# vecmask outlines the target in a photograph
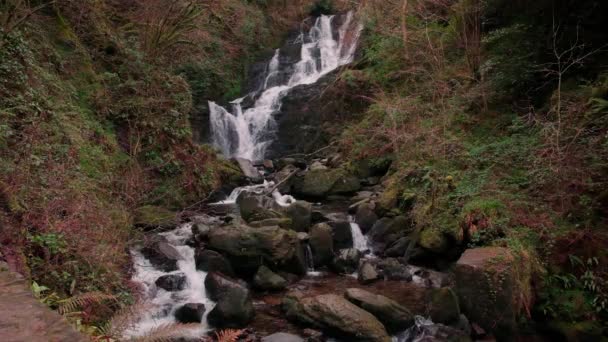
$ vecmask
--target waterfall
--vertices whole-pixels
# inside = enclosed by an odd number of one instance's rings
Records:
[[[357,249],[362,253],[370,253],[366,256],[373,256],[371,247],[367,238],[362,232],[359,225],[355,222],[352,216],[349,216],[348,219],[350,223],[351,233],[353,240],[353,248]]]
[[[323,76],[341,66],[352,62],[362,26],[357,24],[353,25],[353,14],[349,11],[335,38],[332,29],[332,23],[337,16],[321,16],[316,19],[314,24],[308,32],[302,32],[300,36],[302,43],[299,62],[294,66],[294,71],[290,78],[283,84],[277,84],[277,77],[280,73],[280,50],[276,50],[274,55],[268,64],[264,83],[260,94],[250,94],[231,102],[232,107],[230,111],[214,102],[209,101],[210,119],[213,143],[226,157],[237,157],[253,160],[263,160],[267,148],[272,141],[268,134],[274,124],[273,115],[280,110],[283,98],[294,87],[305,84],[312,84],[316,82]],[[256,99],[252,107],[243,110],[242,102],[248,96]]]

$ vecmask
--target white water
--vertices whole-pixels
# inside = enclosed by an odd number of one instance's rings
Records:
[[[240,187],[235,188],[228,197],[227,199],[216,203],[217,204],[235,204],[240,194],[245,192],[257,194],[262,194],[271,189],[275,184],[274,182],[269,182],[265,180],[263,184]],[[282,195],[278,190],[274,190],[272,194],[273,198],[277,204],[283,207],[289,206],[293,203],[297,201],[295,198],[289,195]]]
[[[178,271],[166,272],[157,269],[138,251],[132,250],[135,272],[132,279],[135,283],[142,285],[145,304],[151,304],[150,308],[146,307],[138,322],[127,331],[124,337],[129,338],[142,336],[161,325],[175,323],[174,312],[181,306],[188,303],[204,303],[206,311],[199,329],[189,329],[183,332],[190,334],[194,337],[200,336],[209,329],[206,322],[206,316],[213,308],[215,304],[207,297],[204,283],[206,272],[196,270],[194,255],[194,249],[184,244],[192,235],[192,224],[185,224],[172,231],[159,234],[165,237],[167,242],[174,246],[180,253],[183,259],[177,262]],[[187,284],[182,291],[170,292],[156,286],[155,282],[161,275],[184,273],[187,279]]]
[[[302,42],[300,61],[295,65],[293,74],[285,84],[273,85],[275,76],[279,74],[279,65],[280,51],[276,50],[272,59],[269,63],[263,88],[253,107],[243,110],[241,105],[243,97],[232,102],[232,111],[227,110],[213,102],[209,102],[210,120],[214,144],[219,148],[225,156],[245,158],[251,160],[260,160],[264,158],[265,151],[271,142],[268,137],[268,131],[273,125],[273,115],[280,110],[282,99],[291,89],[299,85],[315,83],[323,76],[341,66],[352,62],[362,26],[356,24],[354,37],[349,37],[348,32],[353,29],[353,14],[349,12],[340,28],[336,39],[332,31],[332,22],[336,16],[322,16],[317,18],[315,23],[309,32],[302,32],[300,38]],[[320,58],[315,58],[315,52],[319,54]]]
[[[350,223],[351,233],[353,240],[353,247],[359,251],[367,257],[373,257],[372,250],[368,239],[362,232],[359,225],[355,222],[352,216],[349,216],[348,219]]]

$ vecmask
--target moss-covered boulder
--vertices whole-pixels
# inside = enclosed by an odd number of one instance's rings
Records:
[[[268,265],[275,269],[282,269],[291,273],[302,274],[306,272],[306,263],[300,242],[295,231],[282,229],[278,227],[267,227],[255,228],[239,225],[214,228],[209,234],[208,248],[218,251],[228,258],[233,269],[240,276],[249,277],[254,275],[262,264]]]
[[[418,241],[418,245],[423,248],[434,253],[439,254],[446,252],[449,246],[449,242],[447,236],[440,229],[436,228],[429,228],[422,230]]]
[[[283,215],[275,210],[274,209],[274,200],[270,197],[247,192],[243,192],[238,197],[236,203],[239,209],[240,214],[243,219],[248,222],[252,222],[284,217]]]
[[[407,236],[413,232],[414,230],[411,220],[404,216],[397,216],[393,218],[385,217],[375,222],[374,224],[368,233],[368,237],[372,240],[375,251],[383,251],[386,247],[391,245],[401,238]]]
[[[507,340],[516,331],[518,318],[525,307],[531,307],[531,266],[532,262],[528,256],[522,252],[515,253],[509,249],[500,247],[485,247],[466,250],[455,265],[456,292],[460,300],[461,308],[468,318],[496,336],[500,340]]]
[[[292,223],[292,229],[298,232],[307,232],[311,226],[312,218],[312,204],[308,202],[302,200],[298,200],[287,207],[283,208],[285,215],[291,219]]]
[[[387,297],[369,292],[358,288],[351,288],[346,290],[345,294],[345,298],[354,304],[374,315],[390,331],[394,332],[403,330],[414,324],[414,316],[409,310],[393,300]]]
[[[360,190],[361,186],[359,180],[355,177],[342,169],[318,169],[309,171],[305,174],[302,180],[296,183],[294,190],[297,194],[305,197],[322,198],[330,194],[350,194]]]
[[[327,223],[320,223],[315,225],[310,229],[309,238],[309,244],[312,250],[313,258],[315,266],[322,266],[331,263],[334,256],[333,243],[332,229]]]
[[[460,319],[460,308],[458,298],[455,293],[451,288],[447,287],[433,290],[430,295],[430,301],[428,309],[428,313],[433,322],[449,325],[458,323]]]
[[[254,221],[249,223],[249,226],[256,228],[273,226],[277,226],[282,228],[285,229],[291,229],[293,226],[293,222],[291,218],[284,217],[280,217],[278,218],[272,218],[266,219],[259,221]]]
[[[276,291],[284,289],[287,287],[287,280],[275,273],[267,267],[263,265],[258,270],[254,278],[254,285],[256,288],[261,290]]]
[[[134,224],[135,226],[146,230],[159,229],[165,230],[174,228],[179,222],[176,213],[172,211],[162,207],[150,205],[145,205],[134,210]]]
[[[344,298],[334,294],[328,294],[305,298],[300,294],[290,294],[284,298],[282,305],[288,319],[316,328],[333,332],[345,337],[352,341],[387,342],[392,341],[382,323],[370,313],[353,304]]]

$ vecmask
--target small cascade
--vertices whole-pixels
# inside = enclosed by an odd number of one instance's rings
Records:
[[[258,194],[264,194],[273,188],[275,184],[274,182],[263,181],[265,182],[262,184],[239,187],[235,188],[228,197],[228,198],[222,201],[213,204],[235,204],[239,196],[244,192]],[[289,195],[282,195],[279,191],[275,189],[272,193],[272,197],[279,206],[285,207],[291,205],[292,203],[297,202],[295,198]]]
[[[353,240],[353,248],[359,250],[362,254],[366,254],[366,257],[373,257],[372,249],[368,239],[362,232],[359,225],[355,222],[353,217],[349,215],[348,219],[350,223],[351,233]]]
[[[222,152],[225,156],[245,158],[251,160],[263,160],[267,148],[272,141],[271,135],[274,124],[273,115],[280,110],[283,98],[293,88],[300,85],[315,83],[323,76],[341,66],[352,62],[362,27],[353,21],[353,15],[350,11],[346,16],[335,37],[332,24],[336,16],[319,16],[308,32],[302,32],[299,38],[302,42],[300,59],[293,67],[294,71],[287,81],[280,82],[280,50],[276,50],[274,56],[268,63],[266,70],[266,75],[262,89],[231,102],[231,111],[213,102],[209,102],[210,120],[213,142]],[[243,109],[243,100],[248,97],[255,100],[254,105],[247,109]]]
[[[313,253],[311,248],[309,244],[307,243],[306,242],[305,255],[307,267],[307,275],[310,276],[317,276],[321,275],[321,272],[317,271],[315,271],[315,267]]]
[[[194,338],[209,330],[206,320],[206,316],[213,308],[215,304],[207,297],[204,282],[207,273],[196,269],[194,254],[195,250],[185,243],[192,235],[192,224],[185,224],[174,230],[159,234],[181,254],[182,259],[177,263],[178,271],[166,272],[156,269],[144,256],[139,250],[132,250],[134,269],[133,281],[142,287],[145,300],[151,307],[146,309],[139,321],[134,324],[127,332],[125,338],[130,338],[144,336],[153,329],[164,324],[175,323],[174,312],[181,306],[188,303],[201,303],[205,305],[206,311],[199,329],[187,330]],[[186,285],[182,291],[170,292],[156,286],[155,282],[160,276],[183,273],[186,278]]]

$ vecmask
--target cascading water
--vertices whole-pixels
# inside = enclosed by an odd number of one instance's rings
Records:
[[[220,149],[225,156],[245,158],[251,160],[263,160],[267,148],[272,141],[268,134],[273,126],[273,115],[280,110],[283,98],[293,88],[299,85],[315,83],[323,76],[343,65],[350,63],[353,59],[362,26],[353,23],[353,15],[350,11],[346,16],[335,37],[331,25],[337,16],[321,16],[317,18],[312,28],[307,32],[302,32],[299,38],[302,42],[300,60],[295,64],[293,73],[289,79],[281,84],[277,84],[277,77],[280,73],[280,50],[276,50],[274,56],[268,64],[266,77],[260,94],[250,94],[246,96],[256,99],[252,107],[244,110],[242,104],[245,97],[235,100],[231,102],[232,107],[230,111],[214,102],[209,102],[210,120],[214,144]],[[354,35],[347,34],[354,31]]]
[[[372,257],[373,255],[371,247],[367,238],[362,232],[359,225],[355,222],[352,216],[349,216],[348,219],[350,223],[351,233],[353,240],[353,248],[357,249],[362,253],[366,254],[367,257]]]

